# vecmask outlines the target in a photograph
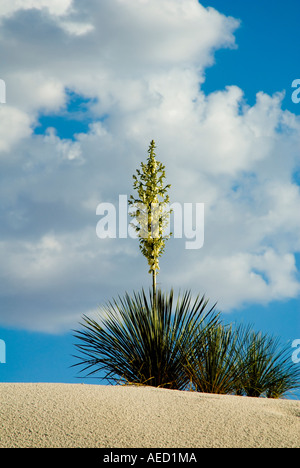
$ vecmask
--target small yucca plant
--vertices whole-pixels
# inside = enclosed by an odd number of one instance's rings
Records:
[[[194,389],[199,392],[210,393],[227,394],[234,393],[237,381],[238,383],[242,370],[237,363],[237,357],[239,350],[238,337],[231,326],[224,326],[220,324],[209,329],[205,334],[201,335],[198,342],[193,350],[192,358],[187,364],[187,370],[189,374],[191,383]]]
[[[281,345],[278,339],[260,332],[256,332],[249,326],[245,327],[241,326],[234,327],[218,324],[214,327],[211,327],[205,334],[199,335],[199,340],[194,347],[186,367],[193,388],[197,391],[207,393],[232,394],[258,397],[279,398],[300,387],[300,372],[291,360],[290,347]]]
[[[242,371],[240,374],[240,378],[237,382],[236,393],[252,397],[265,396],[269,398],[278,398],[300,387],[300,371],[294,364],[291,359],[290,346],[285,346],[280,343],[279,339],[260,332],[256,332],[248,327],[244,329],[239,328],[239,337],[241,345],[237,357],[239,366]]]
[[[183,389],[187,386],[189,379],[186,369],[186,364],[190,359],[193,347],[200,335],[204,334],[217,324],[218,316],[214,311],[215,306],[208,308],[208,301],[204,296],[198,297],[193,301],[190,292],[184,293],[175,303],[173,290],[166,296],[158,289],[153,305],[153,292],[148,299],[144,291],[134,294],[132,298],[127,294],[117,301],[111,302],[102,310],[98,320],[92,319],[85,316],[81,330],[75,332],[75,337],[80,341],[75,345],[80,352],[80,362],[75,364],[82,366],[81,372],[88,371],[88,375],[97,375],[108,380],[176,389]]]

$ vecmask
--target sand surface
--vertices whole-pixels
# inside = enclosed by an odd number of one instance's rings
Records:
[[[288,400],[275,400],[230,396],[226,396],[143,387],[129,386],[111,386],[76,384],[36,383],[0,383],[0,448],[49,447],[56,448],[76,447],[129,448],[238,448],[248,447],[281,448],[300,448],[300,401]]]

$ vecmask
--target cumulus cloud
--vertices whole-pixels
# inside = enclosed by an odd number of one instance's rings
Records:
[[[11,16],[16,12],[20,10],[25,10],[36,9],[40,10],[47,9],[51,14],[55,16],[59,16],[65,14],[68,10],[72,4],[72,0],[4,0],[1,2],[0,17],[7,17]]]
[[[9,153],[22,139],[30,136],[32,132],[31,125],[31,120],[27,113],[23,112],[17,108],[7,105],[0,107],[0,119],[1,123],[0,130],[0,160],[4,154],[8,155]]]
[[[242,89],[234,85],[207,95],[202,90],[206,67],[214,65],[214,53],[218,48],[236,48],[234,33],[240,23],[210,8],[206,9],[195,0],[113,0],[105,2],[93,1],[56,1],[2,2],[0,11],[1,25],[0,41],[5,60],[1,72],[7,86],[7,103],[0,108],[1,219],[0,234],[1,263],[0,267],[1,301],[0,324],[54,332],[72,327],[77,318],[113,296],[149,284],[146,261],[140,255],[137,241],[130,239],[98,239],[96,235],[96,207],[101,202],[118,203],[119,194],[132,194],[131,176],[146,155],[150,140],[154,138],[157,144],[157,156],[166,166],[168,182],[172,184],[170,201],[184,203],[205,203],[205,244],[201,250],[185,250],[185,239],[170,239],[162,260],[159,280],[163,286],[181,287],[207,293],[224,310],[229,311],[246,303],[266,302],[296,297],[300,291],[294,254],[299,252],[300,217],[296,215],[300,200],[299,187],[292,178],[299,162],[300,124],[298,117],[282,109],[283,94],[268,95],[260,91],[253,106],[248,105]],[[39,135],[35,133],[41,115],[58,115],[68,122],[70,90],[85,99],[89,126],[69,139],[59,136],[55,128],[49,128]]]

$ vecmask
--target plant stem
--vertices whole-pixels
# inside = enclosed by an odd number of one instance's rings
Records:
[[[152,273],[152,277],[153,283],[152,281],[153,295],[153,305],[155,309],[156,305],[156,270],[153,270]]]

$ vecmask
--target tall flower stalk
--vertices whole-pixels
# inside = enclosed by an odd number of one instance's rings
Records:
[[[137,198],[131,195],[129,200],[129,204],[133,209],[130,214],[138,223],[131,223],[139,236],[140,249],[142,253],[147,259],[149,267],[149,272],[152,276],[153,303],[156,304],[156,278],[159,271],[159,257],[163,254],[165,247],[165,241],[171,236],[165,232],[169,222],[169,218],[171,210],[168,209],[169,199],[167,192],[171,185],[165,185],[165,166],[160,162],[156,160],[155,147],[155,143],[152,139],[148,151],[149,156],[146,163],[141,162],[141,170],[138,169],[133,177],[134,182],[133,186],[137,193]]]

